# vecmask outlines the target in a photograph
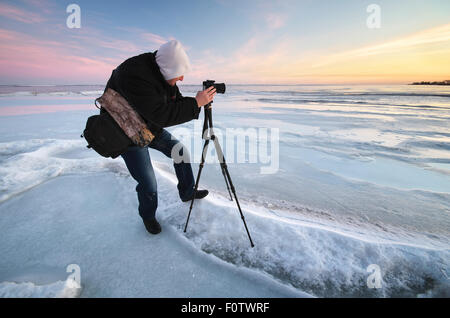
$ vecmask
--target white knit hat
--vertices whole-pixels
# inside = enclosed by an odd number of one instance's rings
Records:
[[[156,54],[156,61],[159,67],[162,74],[166,80],[169,80],[183,75],[191,69],[189,59],[187,55],[180,42],[176,40],[172,40],[160,46]]]

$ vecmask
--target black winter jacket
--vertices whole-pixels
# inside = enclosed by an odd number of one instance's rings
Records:
[[[105,89],[111,88],[121,94],[146,122],[150,130],[155,136],[159,136],[163,128],[187,122],[193,119],[198,119],[199,115],[200,109],[195,98],[182,96],[177,86],[170,86],[164,78],[156,62],[155,57],[157,51],[132,57],[126,60],[113,71]],[[101,112],[106,111],[101,108]]]

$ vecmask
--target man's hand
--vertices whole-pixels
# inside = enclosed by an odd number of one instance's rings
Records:
[[[206,105],[212,101],[213,101],[214,95],[216,94],[216,90],[214,86],[210,86],[210,87],[202,91],[198,91],[196,97],[195,97],[199,108],[203,106]]]

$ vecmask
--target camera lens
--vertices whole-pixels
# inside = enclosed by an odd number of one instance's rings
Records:
[[[226,87],[224,83],[218,83],[214,84],[215,89],[216,87],[216,92],[222,94],[224,94],[226,89]]]

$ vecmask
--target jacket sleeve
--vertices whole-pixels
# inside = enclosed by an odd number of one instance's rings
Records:
[[[193,119],[198,119],[199,115],[200,109],[195,98],[189,97],[184,97],[178,98],[179,91],[175,100],[166,100],[164,94],[158,93],[152,83],[138,77],[127,76],[121,79],[123,90],[126,98],[145,120],[163,127],[168,127],[187,122]]]

